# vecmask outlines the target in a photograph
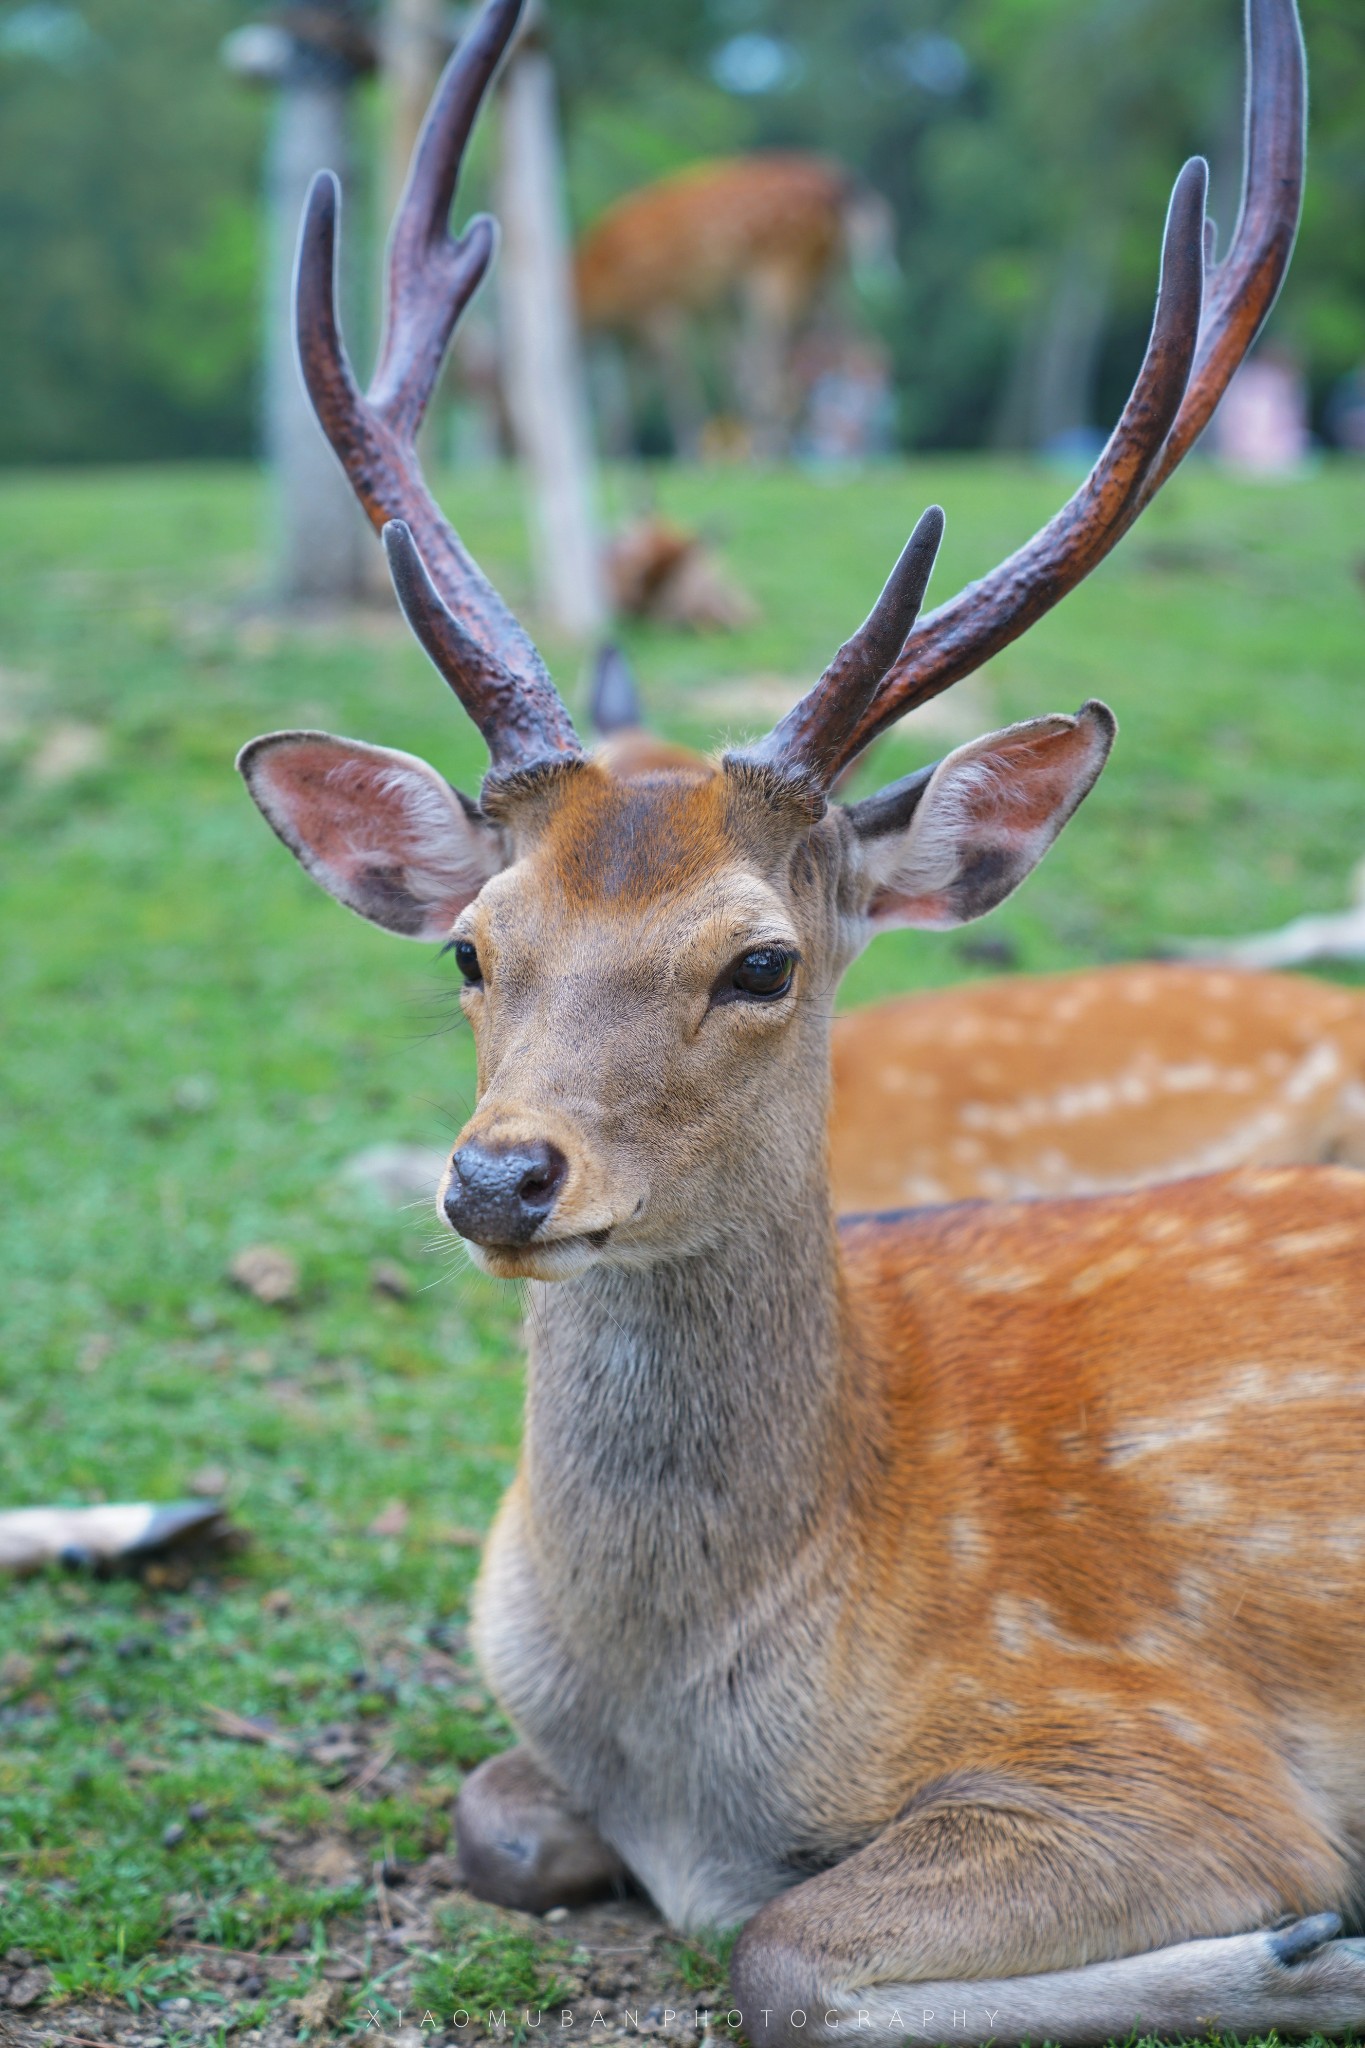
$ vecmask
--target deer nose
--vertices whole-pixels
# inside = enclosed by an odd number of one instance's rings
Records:
[[[470,1140],[455,1152],[443,1206],[448,1220],[459,1234],[486,1245],[518,1245],[527,1242],[551,1212],[568,1172],[568,1162],[558,1148],[544,1140],[496,1147]]]

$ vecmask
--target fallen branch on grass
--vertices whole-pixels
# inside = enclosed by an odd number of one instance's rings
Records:
[[[296,1755],[301,1752],[302,1745],[294,1739],[278,1732],[266,1723],[243,1716],[213,1703],[202,1703],[202,1710],[212,1723],[214,1732],[228,1739],[264,1746],[271,1746]]]
[[[155,1557],[238,1548],[243,1540],[217,1500],[168,1503],[101,1504],[92,1506],[40,1506],[0,1511],[0,1570],[24,1574],[54,1563],[107,1569],[114,1567],[137,1569]]]

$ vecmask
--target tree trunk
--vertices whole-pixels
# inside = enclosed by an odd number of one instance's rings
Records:
[[[582,365],[572,290],[552,66],[548,54],[534,39],[523,36],[509,62],[503,87],[496,206],[504,235],[498,270],[500,319],[508,404],[518,451],[528,471],[532,496],[532,545],[539,609],[550,625],[576,640],[589,640],[603,629],[605,609],[593,505],[593,470]]]
[[[385,219],[392,217],[401,194],[416,140],[452,42],[448,12],[442,0],[386,0],[381,43],[387,110],[387,134],[385,176]]]
[[[353,213],[349,137],[349,102],[353,83],[334,66],[300,61],[286,71],[276,96],[266,169],[270,251],[266,300],[264,439],[274,490],[273,583],[284,604],[304,606],[352,602],[363,592],[365,552],[374,546],[342,470],[315,419],[296,364],[291,286],[298,229],[311,176],[322,167],[334,170],[342,180],[344,213]],[[354,244],[355,219],[342,243]]]
[[[1052,273],[1047,299],[1033,309],[1026,321],[996,418],[992,442],[999,448],[1044,448],[1067,434],[1095,426],[1095,383],[1110,301],[1111,256],[1091,236],[1073,241]]]

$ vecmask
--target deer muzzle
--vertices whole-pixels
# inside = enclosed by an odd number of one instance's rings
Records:
[[[444,1213],[453,1228],[464,1237],[486,1247],[526,1245],[549,1218],[568,1174],[568,1162],[558,1147],[545,1140],[492,1144],[470,1139],[454,1152],[443,1198]]]

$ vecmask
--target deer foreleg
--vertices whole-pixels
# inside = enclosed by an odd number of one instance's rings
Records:
[[[694,461],[701,453],[704,428],[709,410],[701,376],[692,352],[692,341],[685,315],[678,309],[666,307],[655,310],[643,324],[645,341],[658,373],[661,397],[677,457]]]
[[[1262,2035],[1274,2030],[1291,2037],[1358,2031],[1365,2019],[1365,1941],[1333,1938],[1341,1924],[1334,1914],[1303,1919],[1284,1930],[1180,1943],[1139,1956],[1069,1970],[1014,1978],[882,1984],[856,1991],[836,1987],[807,2013],[773,2009],[774,1992],[765,1995],[756,2025],[744,2000],[746,2032],[757,2043],[836,2039],[853,2032],[869,2044],[905,2040],[960,2044],[1054,2042],[1061,2048],[1078,2048],[1142,2034],[1181,2038],[1208,2034]]]
[[[742,296],[742,326],[737,365],[737,384],[755,456],[772,460],[787,452],[793,411],[790,383],[790,354],[800,311],[800,290],[785,270],[756,268],[746,280]]]
[[[1198,1871],[1174,1848],[1164,1867],[1124,1868],[1121,1849],[1085,1827],[1017,1810],[960,1809],[899,1823],[845,1862],[769,1902],[744,1929],[732,1960],[732,1998],[753,2048],[835,2048],[851,2036],[873,2048],[904,2040],[965,2044],[1043,2042],[1078,2048],[1138,2034],[1331,2033],[1365,2026],[1365,1941],[1342,1939],[1338,1915],[1324,1911],[1272,1931],[1276,1906],[1263,1877]],[[1206,1926],[1258,1926],[1259,1931],[1172,1942],[1170,1935],[1195,1923],[1198,1898]],[[1081,1962],[1108,1949],[1109,1960]]]

